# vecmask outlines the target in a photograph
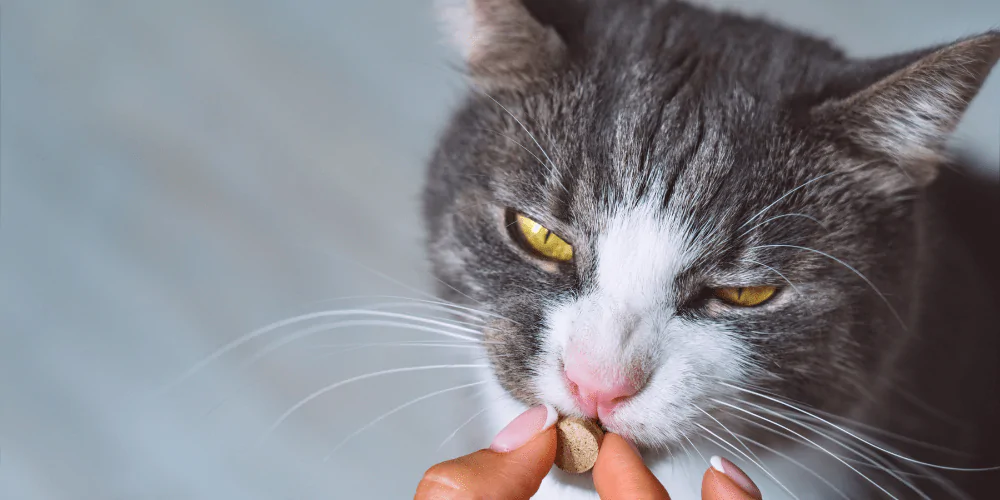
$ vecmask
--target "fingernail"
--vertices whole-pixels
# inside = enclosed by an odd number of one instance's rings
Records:
[[[714,455],[710,460],[713,469],[723,474],[727,477],[737,486],[756,500],[761,498],[761,493],[757,486],[752,481],[743,471],[734,464],[728,460]]]
[[[548,429],[553,426],[558,418],[558,414],[554,408],[548,405],[540,405],[529,409],[517,417],[498,433],[490,446],[491,450],[498,452],[509,452],[521,447],[532,439],[535,435]]]

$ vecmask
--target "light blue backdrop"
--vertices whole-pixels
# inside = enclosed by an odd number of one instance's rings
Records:
[[[412,287],[428,289],[417,206],[423,166],[437,130],[462,89],[427,2],[409,0],[335,1],[125,1],[17,0],[3,2],[0,56],[0,410],[0,499],[217,499],[407,498],[424,468],[437,460],[487,444],[474,425],[439,451],[437,444],[477,410],[469,388],[409,407],[354,438],[327,462],[321,460],[344,436],[384,412],[421,394],[473,381],[472,372],[457,369],[372,379],[332,392],[302,408],[259,448],[255,439],[286,408],[325,384],[377,369],[462,361],[460,353],[437,349],[364,349],[338,354],[330,343],[428,338],[427,334],[356,326],[290,344],[251,366],[240,365],[275,336],[234,351],[160,398],[150,392],[221,345],[258,326],[316,308],[371,304],[373,300],[315,303],[333,297],[414,292],[361,269],[362,263]],[[908,49],[981,31],[1000,23],[1000,2],[963,0],[746,0],[727,3],[839,39],[852,53],[868,55]],[[960,141],[984,157],[995,174],[1000,160],[1000,77],[994,77],[960,129]]]

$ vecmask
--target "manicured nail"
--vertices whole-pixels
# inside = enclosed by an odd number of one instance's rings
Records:
[[[734,464],[728,460],[714,455],[710,460],[713,469],[723,474],[728,478],[738,487],[755,499],[761,499],[761,493],[757,486],[752,481],[743,471]]]
[[[535,435],[548,429],[554,425],[558,418],[558,414],[554,408],[548,405],[540,405],[529,409],[517,417],[498,433],[490,446],[491,450],[498,452],[508,452],[519,448],[530,441]]]

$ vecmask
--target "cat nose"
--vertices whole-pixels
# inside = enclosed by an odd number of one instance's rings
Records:
[[[579,349],[571,345],[567,350],[564,362],[564,373],[569,389],[581,411],[590,418],[599,418],[606,421],[617,408],[640,390],[644,384],[646,377],[637,364],[623,368],[599,363]]]

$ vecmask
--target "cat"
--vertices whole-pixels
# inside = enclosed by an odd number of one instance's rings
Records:
[[[1000,57],[1000,32],[993,31],[935,47],[873,59],[852,59],[829,42],[762,20],[668,0],[472,0],[446,2],[440,7],[463,57],[471,90],[446,127],[429,164],[423,201],[429,254],[442,298],[489,312],[484,348],[491,388],[486,397],[491,429],[497,430],[528,405],[548,403],[567,415],[587,416],[636,443],[675,499],[700,498],[697,488],[709,449],[741,462],[764,491],[764,498],[994,498],[1000,482],[1000,406],[1000,292],[998,187],[950,157],[944,144]],[[597,498],[588,479],[552,471],[536,498]]]

